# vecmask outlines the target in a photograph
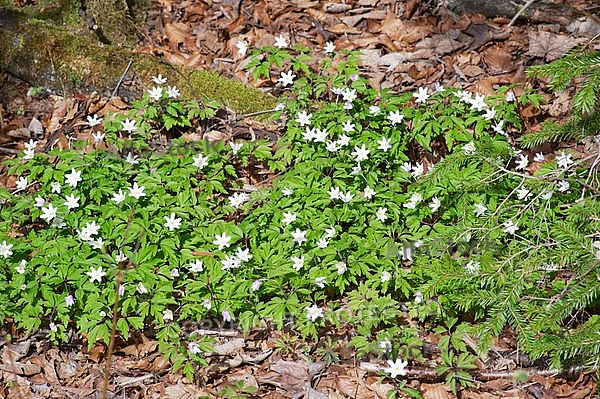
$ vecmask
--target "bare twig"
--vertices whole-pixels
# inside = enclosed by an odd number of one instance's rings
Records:
[[[130,58],[129,62],[125,70],[115,88],[112,93],[113,98],[116,94],[117,94],[118,90],[124,79],[130,68],[133,63],[133,58]]]
[[[527,8],[531,6],[536,0],[528,0],[526,4],[523,5],[511,20],[507,26],[507,27],[511,27],[521,15],[525,12]]]

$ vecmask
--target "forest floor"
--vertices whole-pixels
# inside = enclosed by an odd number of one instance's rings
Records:
[[[488,94],[500,85],[524,83],[544,92],[546,103],[539,109],[523,108],[524,132],[535,131],[544,120],[563,120],[569,114],[573,88],[553,95],[540,83],[526,80],[526,67],[552,61],[578,45],[600,50],[600,6],[593,0],[553,1],[570,7],[572,14],[531,15],[512,24],[508,17],[489,18],[475,14],[454,15],[423,0],[349,0],[344,2],[263,0],[255,1],[227,0],[154,0],[145,26],[140,27],[140,41],[135,51],[151,54],[174,64],[210,69],[277,95],[275,80],[252,81],[244,67],[248,55],[238,51],[237,43],[246,40],[252,48],[274,43],[276,35],[284,34],[293,42],[320,49],[329,41],[339,49],[359,50],[363,53],[362,72],[375,88],[388,88],[400,92],[438,83]],[[386,360],[372,357],[357,358],[351,347],[345,346],[343,338],[352,332],[330,331],[328,337],[339,341],[336,345],[316,351],[319,342],[305,341],[290,333],[262,327],[246,335],[229,326],[207,329],[217,340],[216,353],[206,358],[210,365],[199,370],[195,384],[173,370],[156,350],[157,344],[150,334],[132,336],[128,342],[118,342],[109,369],[108,398],[173,398],[224,397],[224,389],[238,379],[259,389],[250,397],[273,398],[383,398],[392,385],[375,372]],[[0,337],[0,398],[101,398],[106,369],[106,345],[98,342],[89,352],[81,337],[73,336],[70,343],[55,347],[47,340],[44,330],[25,338],[7,322],[0,334],[12,334],[12,344]],[[85,139],[85,115],[127,109],[127,102],[108,93],[76,93],[67,95],[36,90],[6,73],[0,79],[0,91],[19,89],[20,95],[0,98],[0,162],[16,155],[30,138],[68,147],[70,138]],[[520,354],[509,329],[493,344],[502,361],[496,361],[493,368],[479,361],[474,388],[464,389],[455,396],[430,368],[408,370],[408,385],[420,391],[424,399],[469,398],[591,398],[597,391],[596,372],[562,373],[543,371],[543,364],[532,364]],[[248,139],[253,128],[279,135],[284,131],[285,123],[262,124],[254,120],[229,118],[223,124],[223,139]],[[0,184],[9,188],[15,185],[0,163]],[[513,371],[522,369],[531,375],[525,384],[512,378]],[[19,369],[7,366],[10,361],[27,366]]]

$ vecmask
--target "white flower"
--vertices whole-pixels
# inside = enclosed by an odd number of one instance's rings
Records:
[[[554,192],[552,191],[546,191],[539,197],[544,200],[549,200],[552,196]]]
[[[297,118],[294,120],[302,127],[303,127],[307,125],[310,126],[310,119],[312,115],[310,112],[310,114],[303,110],[297,114]]]
[[[445,90],[445,89],[439,82],[435,82],[435,92],[444,92]]]
[[[377,141],[378,147],[378,149],[383,151],[386,152],[391,148],[391,139],[384,137]]]
[[[507,102],[511,102],[516,100],[516,97],[514,92],[512,91],[508,91],[505,96],[505,99]]]
[[[188,345],[188,352],[194,355],[201,353],[201,350],[199,345],[195,342],[189,342]]]
[[[5,259],[9,257],[8,256],[12,255],[13,253],[11,249],[13,246],[13,244],[6,244],[8,243],[4,240],[0,245],[0,256],[3,256]]]
[[[145,294],[149,292],[143,283],[144,282],[138,282],[138,284],[136,286],[136,291],[141,294]]]
[[[414,167],[412,168],[411,175],[416,178],[417,178],[422,175],[424,171],[424,167],[423,163],[416,163]]]
[[[225,259],[224,259],[220,262],[223,264],[222,269],[223,270],[235,269],[241,266],[241,261],[236,256],[232,255],[225,255]]]
[[[234,155],[238,155],[237,154],[241,148],[242,148],[243,144],[242,142],[238,143],[234,143],[233,141],[230,141],[229,144],[231,148]]]
[[[564,192],[568,190],[569,190],[570,186],[569,182],[567,181],[562,180],[557,183],[557,191],[560,192]]]
[[[405,116],[400,113],[400,110],[396,110],[396,111],[390,113],[387,117],[387,118],[393,126],[394,125],[402,123],[404,117]]]
[[[118,193],[113,193],[113,196],[112,200],[118,204],[119,204],[125,200],[126,196],[125,192],[124,194],[122,190],[120,188]]]
[[[418,89],[418,93],[414,93],[412,96],[416,98],[415,103],[426,103],[428,98],[429,98],[428,89],[425,87],[421,87]]]
[[[389,281],[391,278],[392,277],[390,272],[386,271],[383,271],[381,275],[380,279],[382,283]]]
[[[496,134],[506,135],[506,133],[503,129],[504,120],[500,121],[494,125],[492,125],[492,128]]]
[[[351,103],[353,101],[357,98],[356,90],[354,89],[348,88],[344,88],[343,92],[341,93],[343,98],[343,101],[347,103]],[[350,104],[350,108],[352,108],[352,104]]]
[[[338,147],[338,143],[335,141],[331,141],[333,142],[327,142],[326,145],[326,149],[330,152],[335,152],[339,149]]]
[[[282,189],[282,194],[286,196],[289,196],[293,194],[293,190],[291,188],[287,187],[286,187]]]
[[[401,170],[402,169],[408,173],[411,173],[411,171],[413,168],[412,164],[410,162],[406,162],[401,166]]]
[[[217,245],[219,250],[221,250],[225,247],[230,247],[230,240],[233,238],[224,233],[221,234],[223,235],[215,235],[215,239],[213,242],[214,245]]]
[[[340,195],[340,197],[339,197],[344,203],[348,203],[349,202],[354,198],[354,194],[353,194],[349,191],[348,191],[344,194]]]
[[[528,158],[526,155],[520,154],[519,153],[519,158],[516,162],[516,166],[515,169],[520,170],[524,169],[528,164]]]
[[[403,206],[409,209],[415,209],[417,204],[422,200],[422,196],[421,194],[417,192],[413,192],[408,202],[403,204]]]
[[[254,280],[251,286],[252,291],[256,291],[259,290],[262,284],[262,281],[258,280]]]
[[[338,139],[337,142],[340,147],[343,147],[348,145],[350,141],[350,139],[347,135],[343,134],[341,134]]]
[[[572,154],[561,151],[561,152],[556,158],[557,166],[564,169],[568,169],[574,162],[571,158]]]
[[[285,87],[293,84],[293,79],[297,77],[296,76],[293,72],[294,71],[290,70],[286,73],[282,71],[280,74],[281,77],[277,80],[283,85],[281,86]]]
[[[176,86],[169,86],[167,89],[168,98],[171,99],[175,99],[179,97],[180,95],[180,93]]]
[[[56,333],[58,330],[57,325],[53,322],[52,321],[49,325],[50,330]]]
[[[316,132],[316,128],[314,129],[313,129],[308,126],[307,126],[302,134],[302,136],[305,140],[310,141],[314,140]]]
[[[377,193],[371,187],[367,185],[364,190],[363,195],[364,198],[369,200]]]
[[[203,300],[202,305],[203,306],[208,310],[210,310],[212,306],[211,301],[208,297],[207,299]]]
[[[474,260],[470,260],[466,265],[465,267],[468,272],[471,273],[477,272],[480,268],[480,262]]]
[[[97,238],[99,239],[91,240],[89,242],[91,246],[95,249],[102,249],[104,245],[104,241],[102,237]]]
[[[432,212],[436,212],[439,208],[441,206],[441,202],[440,201],[437,197],[433,197],[432,200],[432,202],[429,206]]]
[[[380,222],[385,222],[387,218],[386,211],[387,213],[387,208],[381,207],[379,207],[375,214],[378,220],[382,221]]]
[[[369,109],[370,114],[373,116],[377,116],[381,111],[380,107],[378,106],[370,106]]]
[[[129,120],[129,118],[126,118],[126,120],[122,122],[122,130],[128,132],[128,133],[132,133],[133,131],[137,130],[137,127],[135,126],[136,122],[136,120]]]
[[[538,152],[534,157],[534,161],[537,162],[543,162],[545,159],[545,157],[543,153],[542,152]]]
[[[182,218],[177,218],[175,213],[173,212],[172,211],[170,217],[164,216],[165,222],[164,226],[168,228],[170,232],[171,231],[180,228],[181,224]]]
[[[473,110],[475,110],[480,111],[479,112],[488,107],[488,106],[485,102],[485,96],[481,94],[477,93],[476,92],[475,98],[470,100],[471,108]]]
[[[297,228],[295,232],[291,232],[293,238],[293,242],[297,243],[298,245],[302,245],[302,243],[306,241],[306,235],[307,231],[303,231],[298,228]]]
[[[306,310],[307,314],[307,318],[312,322],[315,322],[319,317],[323,317],[323,310],[320,308],[315,304],[314,303],[311,307],[307,307]]]
[[[297,216],[296,214],[289,212],[285,212],[283,215],[282,223],[283,223],[286,225],[288,225],[292,223],[296,220]]]
[[[49,223],[50,221],[56,217],[57,213],[57,208],[53,208],[55,207],[50,203],[47,207],[43,207],[42,210],[43,214],[40,217],[45,220]]]
[[[33,159],[35,154],[35,150],[33,149],[26,149],[25,151],[24,149],[24,154],[23,158],[24,160],[28,160]]]
[[[318,241],[317,242],[317,247],[321,249],[323,249],[327,247],[329,243],[327,239],[326,238],[322,238]]]
[[[304,256],[300,256],[302,257],[291,257],[292,263],[293,261],[293,265],[292,267],[297,271],[299,271],[304,265],[304,260],[305,262]]]
[[[281,102],[279,103],[278,103],[276,107],[273,109],[276,111],[281,111],[285,109],[285,104]]]
[[[343,195],[343,193],[339,187],[331,187],[327,192],[330,197],[331,200],[340,199]]]
[[[314,281],[315,285],[316,285],[321,289],[325,287],[326,283],[326,277],[316,277]]]
[[[34,206],[40,208],[44,206],[45,204],[45,199],[38,195],[35,199],[35,202]]]
[[[383,371],[389,374],[390,374],[391,378],[395,378],[399,375],[405,376],[407,372],[404,368],[408,365],[408,361],[402,361],[402,359],[398,357],[394,363],[392,360],[387,360],[389,367],[383,369]]]
[[[15,270],[20,274],[24,274],[26,270],[27,261],[24,259],[23,259],[18,266],[16,266]]]
[[[347,266],[345,262],[341,261],[339,262],[337,262],[335,266],[336,266],[338,275],[340,275],[344,274],[347,270]]]
[[[17,180],[16,185],[17,190],[23,190],[27,187],[28,183],[28,178],[26,177],[21,177]]]
[[[526,199],[532,195],[531,191],[524,187],[523,187],[516,191],[517,195],[517,198],[520,200]]]
[[[208,165],[208,157],[203,156],[202,154],[198,154],[197,156],[193,157],[193,165],[197,167],[202,170],[204,167]]]
[[[61,186],[59,182],[52,182],[51,185],[51,189],[52,193],[56,193],[60,194],[61,192]]]
[[[514,235],[515,233],[518,229],[518,223],[514,223],[511,218],[505,222],[504,221],[503,226],[506,227],[502,230],[507,233],[512,234]]]
[[[76,170],[72,168],[71,173],[67,174],[65,174],[65,180],[70,186],[74,188],[77,186],[78,182],[82,181],[81,175],[81,171],[76,171]]]
[[[343,93],[344,89],[345,88],[341,88],[339,87],[337,88],[333,88],[330,90],[334,93],[333,94],[337,95],[341,95]]]
[[[105,137],[105,135],[103,132],[99,131],[91,134],[95,143],[99,143],[103,141]]]
[[[238,56],[244,56],[247,52],[249,45],[249,43],[245,40],[238,40],[236,44],[237,50],[238,48],[237,52]]]
[[[165,79],[160,73],[158,76],[153,76],[152,79],[154,82],[155,83],[159,85],[165,84],[167,81],[166,77]]]
[[[32,139],[30,139],[30,141],[26,143],[24,143],[26,150],[33,151],[36,149],[38,142]]]
[[[89,115],[87,115],[87,124],[91,127],[93,127],[100,124],[103,119],[104,118],[98,118],[98,115],[94,114],[93,116]]]
[[[202,261],[198,259],[193,262],[190,262],[188,265],[189,270],[194,273],[202,272],[204,270],[203,265],[203,261]]]
[[[335,45],[330,41],[329,41],[325,43],[324,49],[324,53],[328,54],[333,53],[335,49]]]
[[[382,340],[378,345],[379,348],[384,350],[387,353],[391,351],[392,349],[392,345],[388,338]]]
[[[417,304],[419,304],[423,302],[423,296],[422,292],[419,291],[414,294],[414,302]]]
[[[245,193],[237,192],[228,198],[229,204],[231,206],[237,209],[244,203],[248,201],[250,197],[247,193]]]
[[[342,131],[346,133],[351,133],[355,128],[355,124],[348,120],[342,124]]]
[[[134,182],[133,186],[127,189],[131,192],[128,194],[136,199],[142,198],[140,197],[145,196],[147,195],[142,191],[146,188],[143,186],[139,187],[137,182]]]
[[[370,152],[370,150],[366,149],[365,144],[361,144],[363,145],[359,148],[358,146],[354,146],[354,151],[350,154],[354,156],[356,161],[359,162],[363,161],[368,159],[368,156]]]
[[[345,102],[343,108],[343,109],[350,110],[353,108],[353,103],[351,102]]]
[[[99,315],[104,318],[105,316],[106,318],[107,314],[104,310],[102,310],[98,312]]]
[[[172,310],[168,309],[165,309],[163,312],[163,321],[165,322],[169,321],[173,321],[174,317]]]
[[[245,249],[237,248],[236,252],[236,256],[241,262],[245,262],[249,261],[252,257],[252,256],[249,251],[251,251],[247,248]]]
[[[325,142],[327,137],[328,133],[326,129],[315,129],[314,137],[314,141],[317,142]]]
[[[352,173],[351,171],[350,175],[356,175],[361,172],[362,169],[361,168],[360,161],[357,165],[352,168]]]
[[[162,88],[158,87],[153,87],[153,88],[147,91],[151,99],[155,100],[153,101],[158,101],[161,99],[162,95]]]
[[[335,227],[333,226],[331,226],[331,227],[325,230],[325,238],[331,238],[335,237],[336,233]]]
[[[73,296],[70,294],[65,297],[65,305],[66,307],[70,307],[74,305],[75,303]]]
[[[282,35],[284,34],[280,34],[276,39],[274,45],[276,47],[281,49],[284,48],[288,47],[288,43],[286,38]]]
[[[84,228],[80,231],[78,231],[78,235],[81,240],[84,241],[88,242],[93,240],[92,234],[88,229]]]
[[[180,276],[179,269],[177,268],[173,268],[170,272],[170,277],[172,278],[176,278]]]
[[[62,204],[66,206],[67,206],[68,210],[70,210],[79,207],[79,203],[78,202],[80,198],[81,197],[75,197],[74,193],[70,195],[68,195],[65,197],[66,201]]]
[[[124,261],[128,259],[127,258],[121,249],[118,254],[115,257],[115,261],[119,263]]]
[[[463,145],[462,149],[466,155],[471,155],[475,153],[476,153],[476,148],[473,141],[470,141],[470,142],[464,145]]]
[[[106,275],[106,272],[102,271],[102,266],[100,266],[96,269],[92,266],[91,265],[90,270],[90,271],[86,273],[90,278],[90,282],[92,283],[95,281],[101,282],[102,278]]]
[[[484,215],[487,210],[487,206],[486,208],[482,203],[476,203],[475,205],[474,203],[475,210],[474,208],[474,213],[476,217],[480,217]]]
[[[137,164],[139,163],[138,156],[133,154],[132,152],[128,152],[128,153],[125,159],[124,158],[125,162],[129,163],[132,165]]]
[[[491,120],[495,118],[496,114],[495,108],[493,107],[488,109],[487,109],[483,117],[484,117],[485,120]]]

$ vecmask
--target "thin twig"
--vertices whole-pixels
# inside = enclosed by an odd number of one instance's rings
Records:
[[[239,121],[247,117],[251,117],[264,114],[266,113],[270,113],[278,111],[277,107],[272,109],[266,110],[253,112],[251,113],[240,115],[235,118],[235,121]]]
[[[112,96],[113,98],[116,94],[125,77],[129,70],[133,62],[133,58],[134,57],[130,58],[129,62],[125,70],[115,88],[112,93]]]
[[[533,4],[536,0],[529,0],[527,3],[522,6],[512,19],[507,26],[507,27],[511,27],[516,21],[525,11],[525,10]]]

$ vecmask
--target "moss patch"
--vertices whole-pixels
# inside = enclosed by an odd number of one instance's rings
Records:
[[[137,54],[128,49],[115,46],[100,45],[92,35],[74,35],[45,21],[27,18],[23,14],[12,12],[0,20],[0,42],[6,43],[0,55],[0,66],[33,84],[61,91],[68,91],[79,89],[109,93],[114,89],[126,68],[129,60],[133,58],[134,62],[129,71],[127,89],[138,94],[152,86],[151,77],[159,73],[169,78],[169,84],[178,86],[184,97],[193,98],[192,93],[197,93],[202,99],[215,100],[239,113],[255,112],[273,108],[277,102],[275,98],[210,71],[196,70],[171,66],[145,55]]]

